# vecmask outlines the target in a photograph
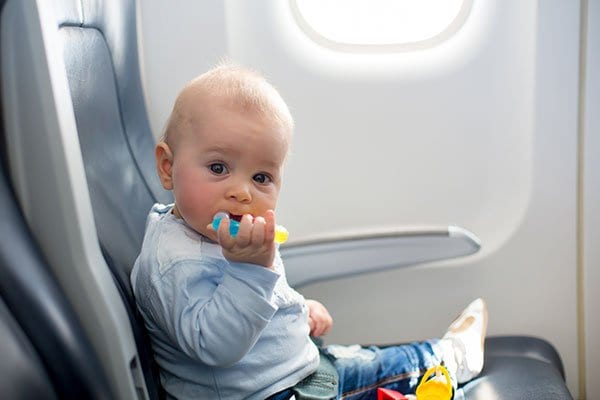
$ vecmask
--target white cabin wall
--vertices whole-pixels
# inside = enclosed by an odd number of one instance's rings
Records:
[[[583,232],[583,276],[584,323],[586,391],[588,400],[600,398],[600,381],[597,377],[597,371],[600,371],[600,217],[600,80],[600,1],[589,0],[587,4],[587,13],[584,17],[588,21],[584,31],[587,41],[584,62],[583,87],[581,99],[583,103],[581,124],[583,136],[583,212],[582,216]]]
[[[177,94],[188,81],[227,57],[227,48],[224,3],[220,0],[208,0],[204,1],[190,0],[166,1],[144,0],[138,2],[140,48],[143,80],[151,127],[156,138],[161,135]]]

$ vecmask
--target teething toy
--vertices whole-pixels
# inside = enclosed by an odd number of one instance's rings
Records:
[[[289,233],[286,228],[280,225],[276,225],[275,230],[275,237],[274,241],[279,244],[286,242],[289,236]],[[229,218],[228,214],[224,212],[218,212],[213,218],[212,226],[215,231],[217,231],[219,227],[220,223],[223,218]],[[232,237],[236,236],[239,230],[240,224],[239,222],[234,220],[230,220],[230,225],[229,232]]]
[[[452,397],[452,386],[450,377],[446,368],[442,366],[435,366],[430,368],[429,368],[422,378],[421,382],[417,388],[416,391],[417,400],[450,400]],[[440,376],[439,371],[441,371],[445,378],[445,383],[436,379],[429,380],[429,379],[433,373],[436,377]]]

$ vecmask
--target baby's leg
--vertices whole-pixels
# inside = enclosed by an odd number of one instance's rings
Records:
[[[325,353],[329,355],[339,373],[339,399],[357,400],[377,399],[377,387],[383,387],[399,391],[404,394],[414,393],[420,378],[428,368],[440,364],[443,353],[438,340],[432,340],[403,345],[380,348],[373,346],[364,348],[357,345],[349,346],[332,345],[325,348]]]
[[[443,361],[450,374],[455,377],[458,383],[463,383],[472,379],[480,373],[483,367],[484,351],[484,343],[487,326],[487,309],[485,303],[482,299],[477,299],[467,306],[459,316],[452,322],[443,338],[439,343],[443,350]]]
[[[325,348],[325,353],[330,356],[339,374],[339,399],[358,400],[377,399],[377,387],[383,387],[399,391],[404,394],[414,394],[421,377],[428,368],[443,362],[453,379],[453,385],[456,389],[456,383],[463,383],[473,378],[480,373],[483,366],[483,346],[487,325],[487,309],[483,300],[478,299],[473,302],[455,319],[442,339],[381,348],[372,346],[365,349],[357,345],[349,346],[332,345]]]

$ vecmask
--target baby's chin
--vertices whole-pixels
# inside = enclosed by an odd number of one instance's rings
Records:
[[[187,221],[186,220],[186,224],[195,231],[199,234],[211,240],[211,241],[218,242],[217,232],[216,232],[212,229],[209,228],[206,224],[202,226],[199,226],[191,224]],[[203,224],[198,224],[201,225]]]
[[[217,232],[212,229],[208,229],[206,226],[201,229],[195,229],[196,231],[205,237],[211,240],[211,241],[218,242]]]

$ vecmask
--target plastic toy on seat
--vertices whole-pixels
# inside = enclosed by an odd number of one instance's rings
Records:
[[[452,386],[449,374],[446,368],[442,366],[435,366],[428,369],[422,378],[421,382],[416,390],[416,394],[417,400],[450,400],[452,397]],[[445,382],[438,379],[441,375],[440,372],[445,376]],[[433,375],[434,379],[430,379]]]
[[[382,388],[378,388],[377,391],[377,400],[409,400],[409,398],[405,396],[401,393],[397,391],[389,389]]]
[[[286,228],[278,224],[275,229],[275,237],[274,241],[279,244],[285,243],[289,237],[289,233]],[[229,215],[225,212],[218,212],[213,218],[212,226],[215,231],[218,230],[220,223],[223,218],[229,218]],[[238,221],[231,219],[230,222],[230,228],[229,230],[232,237],[236,236],[239,230],[240,224]]]

